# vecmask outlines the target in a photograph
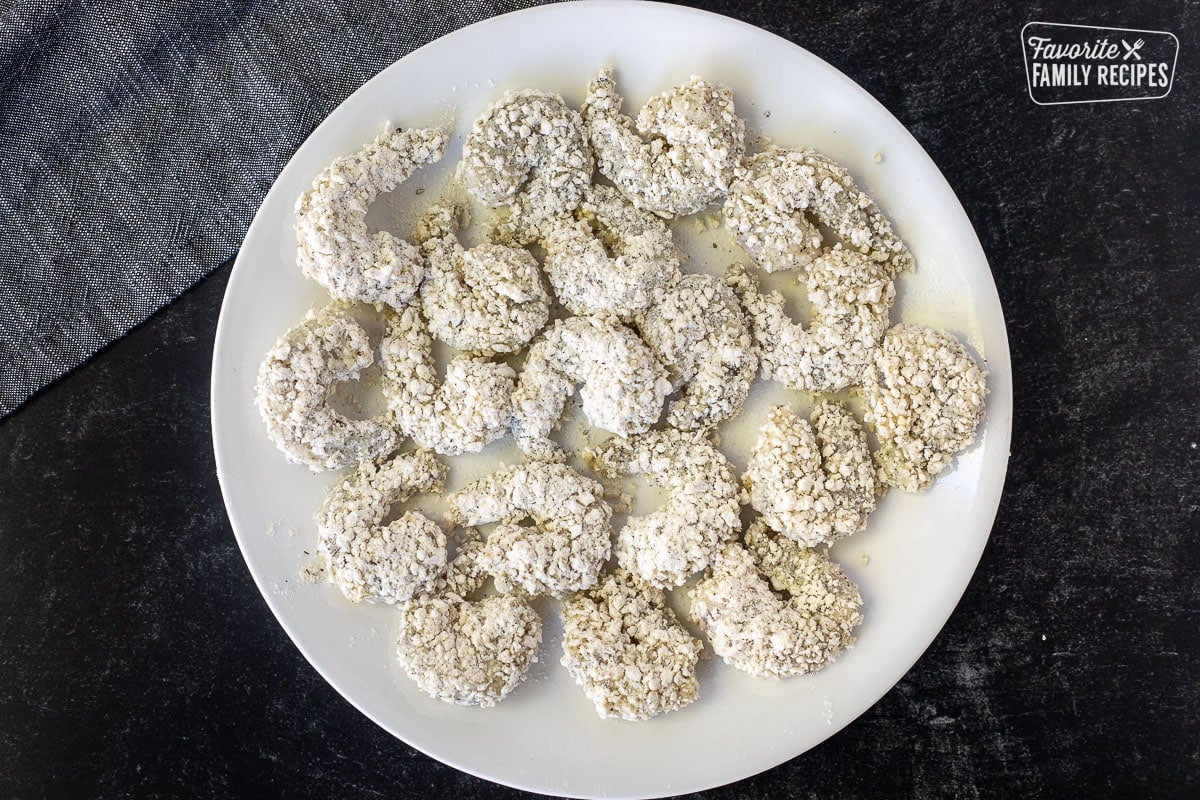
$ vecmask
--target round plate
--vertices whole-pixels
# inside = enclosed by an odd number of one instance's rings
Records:
[[[933,162],[896,119],[856,84],[817,57],[763,30],[709,13],[643,2],[576,2],[513,13],[470,26],[416,51],[379,74],[344,102],[298,150],[261,205],[233,271],[217,331],[212,380],[212,421],[217,464],[228,512],[249,569],[268,604],[297,647],[329,683],[379,725],[430,756],[480,777],[536,792],[590,797],[662,796],[717,786],[765,770],[810,749],[858,716],[902,677],[945,623],[974,571],[996,514],[1008,457],[1011,423],[1011,366],[1001,309],[984,254],[959,202]],[[710,657],[701,663],[701,699],[685,709],[640,724],[600,719],[561,666],[556,603],[542,602],[547,635],[529,680],[495,709],[459,708],[433,700],[418,692],[394,660],[395,608],[347,603],[333,586],[302,577],[315,545],[314,515],[334,477],[289,464],[270,443],[252,401],[258,364],[271,345],[311,307],[329,301],[318,286],[303,279],[295,263],[292,204],[324,165],[372,140],[387,119],[401,127],[441,125],[456,132],[444,162],[421,172],[372,210],[371,219],[400,233],[411,230],[412,215],[438,196],[472,120],[505,88],[535,87],[559,92],[576,105],[597,67],[614,64],[629,114],[649,96],[696,74],[731,87],[757,147],[763,134],[781,145],[815,147],[845,164],[886,212],[917,257],[917,272],[901,278],[893,318],[950,329],[990,367],[988,418],[978,441],[923,495],[888,494],[864,531],[837,544],[832,553],[862,588],[865,620],[854,647],[817,675],[780,681],[753,679]],[[740,465],[769,402],[783,400],[806,412],[812,399],[760,382],[738,423],[722,433],[722,448]],[[687,219],[675,226],[691,257],[684,271],[717,270],[741,255],[723,231]],[[473,458],[452,460],[450,488],[519,458],[512,446],[500,444]]]

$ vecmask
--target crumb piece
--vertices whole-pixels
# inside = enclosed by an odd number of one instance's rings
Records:
[[[302,582],[306,584],[316,584],[324,582],[327,577],[327,563],[323,556],[318,555],[302,567],[298,574]]]

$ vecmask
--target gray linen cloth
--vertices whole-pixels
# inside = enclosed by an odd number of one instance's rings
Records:
[[[38,391],[135,326],[235,254],[260,201],[294,150],[337,104],[376,73],[415,48],[464,25],[536,3],[530,0],[429,0],[423,3],[364,0],[225,2],[34,1],[0,5],[0,291],[0,418],[9,414]]]

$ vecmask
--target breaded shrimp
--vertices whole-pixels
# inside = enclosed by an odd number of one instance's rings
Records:
[[[612,69],[604,68],[590,82],[582,114],[599,172],[613,182],[637,207],[667,217],[695,213],[724,197],[744,152],[745,122],[735,114],[732,92],[727,88],[714,86],[697,76],[650,99],[638,114],[637,122],[620,112],[624,100],[617,91]]]
[[[561,303],[574,314],[614,314],[626,319],[658,301],[665,290],[679,279],[679,267],[684,255],[674,244],[671,233],[661,219],[637,209],[616,190],[606,186],[593,186],[574,213],[546,226],[542,241],[546,254],[544,262],[546,273]]]
[[[568,396],[579,384],[583,411],[591,425],[622,435],[644,432],[660,417],[663,402],[671,387],[664,368],[636,333],[613,319],[597,317],[574,317],[559,321],[532,345],[513,394],[513,434],[522,451],[533,458],[562,458],[561,448],[547,437],[557,424]]]
[[[770,533],[760,519],[747,530],[745,546],[731,542],[716,557],[710,573],[688,593],[692,603],[689,616],[704,630],[716,652],[727,664],[757,677],[787,677],[815,672],[831,662],[854,641],[853,631],[861,622],[862,599],[856,585],[823,550],[803,548],[788,539]]]
[[[773,406],[760,431],[743,479],[749,491],[751,504],[772,529],[805,546],[830,543],[864,528],[868,515],[876,508],[876,484],[875,471],[864,431],[852,414],[839,402],[828,400],[817,405],[809,421],[799,417],[787,406]]]
[[[697,699],[699,688],[695,667],[704,647],[682,627],[666,602],[665,592],[647,585],[624,570],[605,577],[594,589],[572,595],[563,602],[563,665],[593,703],[600,717],[642,720],[683,707]]]
[[[951,464],[954,455],[972,444],[978,427],[985,415],[987,373],[956,338],[947,332],[908,324],[900,324],[887,331],[865,377],[863,390],[868,404],[866,421],[874,426],[881,446],[875,457],[881,482],[911,493],[928,488],[935,476]]]
[[[414,237],[427,257],[427,275],[420,289],[423,313],[433,336],[459,350],[485,355],[516,352],[540,331],[548,319],[550,298],[543,285],[537,260],[524,248],[491,243],[464,250],[456,235],[460,223],[465,225],[467,212],[464,207],[440,204],[430,209],[420,220]]]
[[[365,420],[349,419],[330,406],[329,399],[337,383],[354,379],[374,361],[367,333],[347,311],[336,305],[310,310],[304,321],[289,330],[267,354],[258,373],[255,402],[266,425],[269,436],[290,461],[307,466],[314,471],[343,468],[384,456],[396,448],[398,440],[390,413]]]
[[[813,308],[812,318],[807,327],[792,321],[785,312],[783,296],[778,292],[762,293],[756,278],[738,264],[726,268],[726,280],[738,295],[750,318],[758,348],[763,378],[776,380],[789,388],[814,393],[830,393],[861,384],[865,372],[889,323],[889,312],[895,296],[893,282],[881,265],[840,246],[824,253],[813,265],[807,276],[808,296]]]
[[[446,564],[446,536],[437,524],[419,512],[409,511],[388,525],[382,524],[392,507],[403,502],[414,492],[433,492],[443,490],[446,467],[426,451],[397,456],[380,464],[366,462],[331,491],[317,516],[318,550],[326,561],[331,579],[351,601],[395,603],[409,599],[439,576]]]
[[[512,217],[510,227],[519,242],[534,241],[544,223],[575,210],[591,182],[593,162],[579,113],[567,106],[561,96],[548,92],[529,89],[507,92],[475,121],[465,143],[457,174],[460,181],[475,198],[490,207],[509,205]]]
[[[451,495],[445,518],[450,525],[476,525],[499,522],[479,556],[479,564],[493,575],[501,592],[515,586],[531,594],[561,595],[593,586],[611,548],[610,508],[604,500],[602,486],[561,463],[531,462],[503,468]],[[532,528],[518,524],[524,519],[532,520]]]
[[[488,576],[478,563],[482,545],[478,541],[467,543],[450,565],[448,572],[432,589],[401,605],[397,650],[399,663],[425,694],[451,704],[491,707],[507,696],[524,678],[530,666],[536,661],[542,634],[542,622],[526,596],[516,593],[495,595],[472,601],[469,596],[478,591]]]
[[[677,396],[668,403],[666,417],[669,424],[684,431],[707,428],[734,416],[740,411],[758,371],[758,347],[753,338],[748,318],[730,287],[714,276],[698,274],[684,276],[679,283],[667,290],[663,299],[638,319],[637,327],[644,340],[667,369]]]
[[[440,129],[393,130],[389,124],[377,139],[357,153],[339,158],[317,176],[311,189],[301,195],[296,204],[297,261],[304,275],[322,284],[335,299],[403,308],[415,293],[424,274],[424,263],[418,247],[386,231],[368,232],[366,221],[367,208],[380,193],[392,191],[421,166],[439,161],[445,150],[448,135]]]
[[[515,373],[508,365],[481,357],[456,355],[446,369],[444,381],[439,387],[432,357],[432,342],[418,307],[411,306],[396,314],[389,314],[386,333],[379,348],[383,371],[383,391],[399,428],[421,446],[445,455],[476,452],[507,433],[512,414],[511,399],[515,384]]]
[[[738,171],[723,208],[726,224],[735,238],[760,267],[768,272],[806,268],[821,254],[822,236],[815,223],[820,222],[832,229],[846,247],[861,253],[882,264],[890,274],[911,269],[914,262],[911,254],[873,200],[858,189],[848,171],[827,157],[809,150],[789,150],[775,147],[749,158]]]
[[[740,490],[732,464],[702,434],[666,429],[624,439],[614,438],[583,454],[588,466],[603,477],[643,476],[650,484],[667,489],[670,497],[662,508],[647,515],[629,518],[618,534],[617,555],[619,565],[655,587],[670,588],[681,585],[691,575],[706,568],[717,551],[740,532],[739,505]]]

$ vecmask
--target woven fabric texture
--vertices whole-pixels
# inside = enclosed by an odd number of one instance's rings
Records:
[[[0,9],[0,212],[6,234],[0,237],[0,418],[12,412],[29,397],[144,320],[235,253],[262,198],[295,149],[339,102],[379,71],[417,47],[464,25],[538,2],[517,0],[450,0],[419,2],[372,0],[225,2],[33,2]]]

